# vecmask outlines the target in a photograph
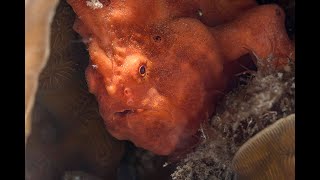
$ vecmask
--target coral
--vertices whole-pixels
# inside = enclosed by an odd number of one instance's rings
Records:
[[[281,119],[264,129],[252,138],[247,141],[237,152],[233,158],[232,167],[237,174],[238,178],[241,179],[295,179],[295,115],[293,114]]]
[[[34,109],[32,131],[26,145],[26,179],[54,179],[62,175],[63,172],[71,168],[74,169],[84,170],[101,177],[108,177],[115,173],[120,160],[124,152],[124,147],[122,143],[117,141],[107,134],[103,127],[103,123],[101,118],[96,111],[96,118],[91,114],[89,118],[87,115],[87,122],[74,122],[71,127],[67,126],[63,120],[54,118],[53,114],[51,114],[37,103]]]
[[[39,79],[40,85],[39,89],[49,89],[58,88],[62,86],[68,84],[63,82],[63,81],[70,82],[72,79],[72,73],[74,73],[74,66],[75,66],[73,61],[60,61],[55,59],[46,64],[48,65],[46,67],[44,70],[40,75]]]
[[[38,85],[38,81],[39,75],[41,71],[46,64],[49,53],[49,41],[50,27],[52,19],[52,15],[57,5],[58,0],[50,0],[45,2],[37,0],[30,0],[25,2],[26,21],[25,36],[26,37],[25,44],[25,59],[26,63],[25,68],[25,125],[25,143],[31,131],[31,114]]]
[[[30,135],[26,144],[26,162],[25,166],[26,170],[25,178],[28,180],[39,179],[57,179],[59,176],[70,163],[73,155],[69,153],[71,148],[78,143],[68,144],[64,144],[65,135],[61,129],[61,126],[57,122],[51,113],[37,103],[35,103],[31,119],[32,119],[32,131]],[[73,134],[71,131],[69,135]]]
[[[231,179],[234,175],[231,169],[230,163],[231,165],[230,159],[226,158],[226,154],[223,154],[226,150],[227,145],[222,141],[210,141],[200,145],[195,152],[190,154],[180,162],[176,169],[174,173],[171,174],[173,180],[184,180],[186,179],[191,180],[195,180],[216,179],[214,180],[223,179],[227,179],[225,180]]]
[[[85,81],[84,69],[87,65],[87,57],[81,41],[78,41],[76,33],[72,29],[73,13],[70,7],[65,1],[61,1],[57,8],[57,12],[52,23],[51,42],[51,53],[46,66],[40,76],[40,83],[36,96],[35,105],[32,116],[30,118],[32,125],[32,131],[29,138],[26,143],[26,179],[60,179],[66,170],[74,169],[84,171],[95,175],[102,178],[116,176],[116,170],[124,153],[124,143],[113,138],[105,129],[103,121],[98,111],[98,107],[94,98],[88,91],[87,85]]]
[[[77,59],[72,56],[72,47],[74,46],[73,42],[76,36],[76,34],[72,32],[72,23],[74,16],[69,6],[64,6],[62,9],[61,6],[57,8],[56,15],[52,23],[52,27],[57,27],[51,29],[50,40],[50,53],[48,61],[46,65],[42,71],[39,77],[39,90],[43,91],[62,88],[67,85],[71,86],[74,81],[79,81],[77,77],[79,73],[77,73],[78,67],[78,63]]]
[[[217,100],[226,87],[229,80],[240,67],[229,68],[231,71],[226,71],[230,63],[248,54],[252,54],[256,59],[261,71],[272,69],[282,70],[289,62],[294,61],[294,48],[285,31],[284,24],[284,13],[279,6],[273,5],[258,6],[252,1],[243,1],[235,3],[228,1],[170,1],[160,0],[147,2],[143,1],[106,1],[100,9],[93,9],[87,6],[87,2],[76,0],[68,0],[77,15],[74,28],[83,38],[88,48],[90,59],[90,63],[86,70],[86,77],[90,92],[95,95],[99,105],[100,113],[110,134],[121,140],[130,140],[136,145],[160,155],[169,155],[192,144],[191,139],[200,127],[201,122],[213,114]],[[147,9],[149,13],[147,17],[143,14]]]
[[[137,174],[137,178],[143,180],[147,180],[153,178],[151,179],[158,180],[169,179],[173,168],[170,166],[162,167],[166,160],[166,157],[160,156],[158,156],[149,151],[147,151],[139,148],[135,151],[133,156],[135,157],[134,166],[136,168]]]
[[[294,65],[292,64],[289,69],[289,71],[269,72],[269,74],[265,74],[259,70],[253,79],[249,81],[247,85],[239,88],[228,94],[218,107],[217,109],[217,113],[211,121],[211,125],[215,130],[220,132],[227,140],[235,145],[231,152],[236,153],[238,147],[258,132],[278,119],[295,112],[295,87]]]

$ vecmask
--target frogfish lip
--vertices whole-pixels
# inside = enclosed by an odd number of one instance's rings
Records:
[[[135,112],[133,111],[135,110],[129,109],[124,109],[126,110],[115,112],[114,115],[117,116],[122,117]]]
[[[136,113],[142,112],[145,110],[140,108],[138,109],[125,109],[118,111],[114,112],[113,116],[115,117],[113,118],[120,118],[128,116]]]

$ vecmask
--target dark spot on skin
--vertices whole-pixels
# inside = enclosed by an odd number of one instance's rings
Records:
[[[115,59],[114,62],[115,62],[117,66],[121,66],[123,64],[123,60],[117,59]]]
[[[117,70],[119,71],[115,71],[115,75],[121,75],[121,71]]]
[[[100,2],[104,5],[109,5],[110,4],[110,0],[100,0]]]
[[[279,8],[276,8],[276,15],[279,16],[281,15],[281,12]]]
[[[161,36],[157,35],[153,37],[154,41],[156,42],[160,42],[161,40]]]
[[[130,88],[124,88],[124,94],[125,96],[129,96],[132,95],[132,92]],[[132,101],[131,99],[130,101]]]
[[[129,91],[126,87],[126,89],[124,89],[124,93],[125,95],[129,95]]]

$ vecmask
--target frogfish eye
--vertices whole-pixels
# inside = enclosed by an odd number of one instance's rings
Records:
[[[139,68],[139,72],[141,76],[144,76],[146,73],[146,69],[145,65],[141,65]]]

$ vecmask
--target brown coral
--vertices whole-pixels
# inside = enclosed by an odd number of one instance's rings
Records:
[[[260,132],[243,145],[238,151],[235,155],[232,164],[233,168],[239,176],[239,179],[295,179],[295,115],[293,114],[279,120],[267,128]]]
[[[25,45],[26,51],[25,59],[26,57],[25,76],[25,125],[26,123],[25,132],[25,141],[27,141],[27,137],[30,135],[31,129],[31,114],[32,108],[34,103],[35,95],[38,85],[38,78],[41,71],[45,65],[49,54],[49,37],[50,27],[52,19],[52,14],[57,4],[57,0],[50,0],[45,2],[41,1],[33,0],[25,1],[26,17],[26,28],[25,32],[26,36],[26,41]]]

